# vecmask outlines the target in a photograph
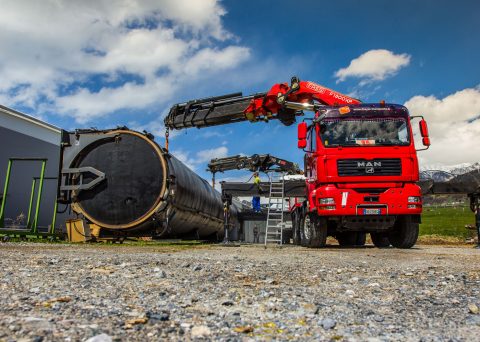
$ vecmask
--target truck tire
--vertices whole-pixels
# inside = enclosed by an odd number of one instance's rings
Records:
[[[301,239],[300,228],[301,224],[300,220],[299,213],[295,211],[295,212],[292,213],[292,218],[291,216],[292,222],[293,244],[296,245],[300,245],[301,243]]]
[[[336,236],[336,238],[340,246],[352,246],[355,244],[356,238],[356,233],[354,232],[341,232],[343,233],[338,233]]]
[[[306,247],[310,245],[312,230],[311,226],[313,225],[310,215],[306,214],[300,221],[300,230],[299,228],[300,234],[300,242],[301,246]]]
[[[364,246],[366,242],[366,233],[362,232],[344,232],[343,233],[339,233],[336,237],[338,241],[340,246]]]
[[[283,230],[282,239],[282,244],[290,244],[290,241],[293,237],[293,233],[292,229],[285,229]]]
[[[394,247],[399,248],[406,249],[410,248],[414,246],[417,240],[419,232],[419,224],[412,221],[412,217],[409,215],[404,216],[399,216],[396,221],[393,230],[389,234],[389,238],[390,242]]]
[[[374,232],[370,233],[372,241],[375,247],[380,248],[385,248],[390,246],[390,241],[387,233],[379,233],[377,232],[373,233]]]
[[[302,225],[300,230],[301,234],[301,245],[305,247],[309,247],[314,248],[324,247],[326,244],[328,230],[327,226],[327,222],[325,218],[320,218],[315,215],[311,215],[307,214],[302,221]]]
[[[357,233],[356,246],[364,246],[366,243],[366,233],[362,232],[359,232]]]
[[[328,230],[327,220],[325,218],[321,217],[316,217],[316,218],[313,222],[313,227],[312,236],[309,247],[316,248],[325,247],[326,245]]]

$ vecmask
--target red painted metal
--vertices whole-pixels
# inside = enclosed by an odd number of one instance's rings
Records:
[[[409,117],[407,117],[408,130],[411,140],[408,146],[363,146],[350,147],[342,146],[334,148],[324,146],[320,138],[318,125],[309,129],[315,130],[315,134],[310,134],[308,139],[307,146],[316,146],[314,151],[306,153],[306,166],[308,211],[315,211],[321,216],[339,217],[343,216],[364,215],[364,208],[380,208],[379,215],[419,215],[422,211],[421,203],[414,204],[407,201],[409,197],[421,197],[421,189],[416,183],[419,179],[418,161],[414,143],[412,130]],[[369,176],[338,176],[337,160],[360,158],[367,161],[385,157],[400,159],[401,163],[401,174],[396,176],[373,175]],[[367,189],[379,189],[379,193],[375,195],[375,203],[366,202],[365,198],[371,197]],[[321,198],[333,198],[335,203],[331,205],[319,203]],[[313,144],[311,139],[316,139]]]
[[[346,104],[350,105],[361,104],[359,100],[340,93],[310,81],[299,81],[299,89],[292,92],[287,95],[285,100],[287,101],[303,103],[305,102],[309,103],[314,100],[320,102],[321,104],[334,106]],[[258,98],[252,99],[249,105],[244,111],[245,115],[252,114],[256,117],[268,116],[271,113],[276,113],[282,109],[282,105],[277,102],[278,94],[285,94],[292,90],[288,84],[289,83],[280,83],[275,85],[265,94],[267,95]]]

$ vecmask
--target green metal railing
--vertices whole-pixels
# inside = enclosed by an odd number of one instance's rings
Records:
[[[58,178],[54,177],[45,177],[47,158],[10,158],[8,163],[3,193],[0,208],[0,234],[14,234],[43,236],[48,235],[55,235],[55,228],[57,209],[57,202],[55,198],[54,211],[50,228],[45,232],[39,232],[38,227],[39,217],[43,188],[45,180],[54,180]],[[25,228],[9,227],[5,227],[5,210],[12,171],[13,162],[22,162],[20,161],[41,162],[40,177],[33,177],[27,216],[27,223]],[[37,188],[37,181],[38,183],[38,191]]]
[[[31,230],[33,234],[38,234],[38,229],[39,203],[39,197],[41,197],[42,185],[41,177],[33,177],[31,194],[30,195],[30,199],[27,218],[27,229]],[[54,229],[56,221],[57,207],[58,204],[55,198],[54,209],[52,217],[51,225],[47,233],[52,235],[56,229]],[[35,195],[36,185],[37,181],[40,181],[37,197],[37,204],[34,218],[35,219],[31,220],[31,216],[34,199]],[[44,177],[42,181],[51,180],[57,180],[57,177]]]

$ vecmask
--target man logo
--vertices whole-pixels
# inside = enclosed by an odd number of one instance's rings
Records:
[[[375,168],[377,167],[381,167],[382,165],[383,164],[379,161],[357,161],[357,168],[361,168],[364,169],[366,174],[374,174],[375,172]]]
[[[363,161],[361,162],[357,162],[357,166],[358,168],[363,167],[380,167],[382,166],[381,162],[376,161],[370,162],[371,161],[367,162]]]

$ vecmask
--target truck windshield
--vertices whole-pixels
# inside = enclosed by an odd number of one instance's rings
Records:
[[[324,119],[321,124],[320,135],[322,141],[325,147],[348,146],[363,146],[367,145],[376,146],[391,146],[396,145],[405,146],[410,144],[409,134],[407,127],[407,121],[403,118],[379,118],[357,119],[353,118],[341,119]]]

